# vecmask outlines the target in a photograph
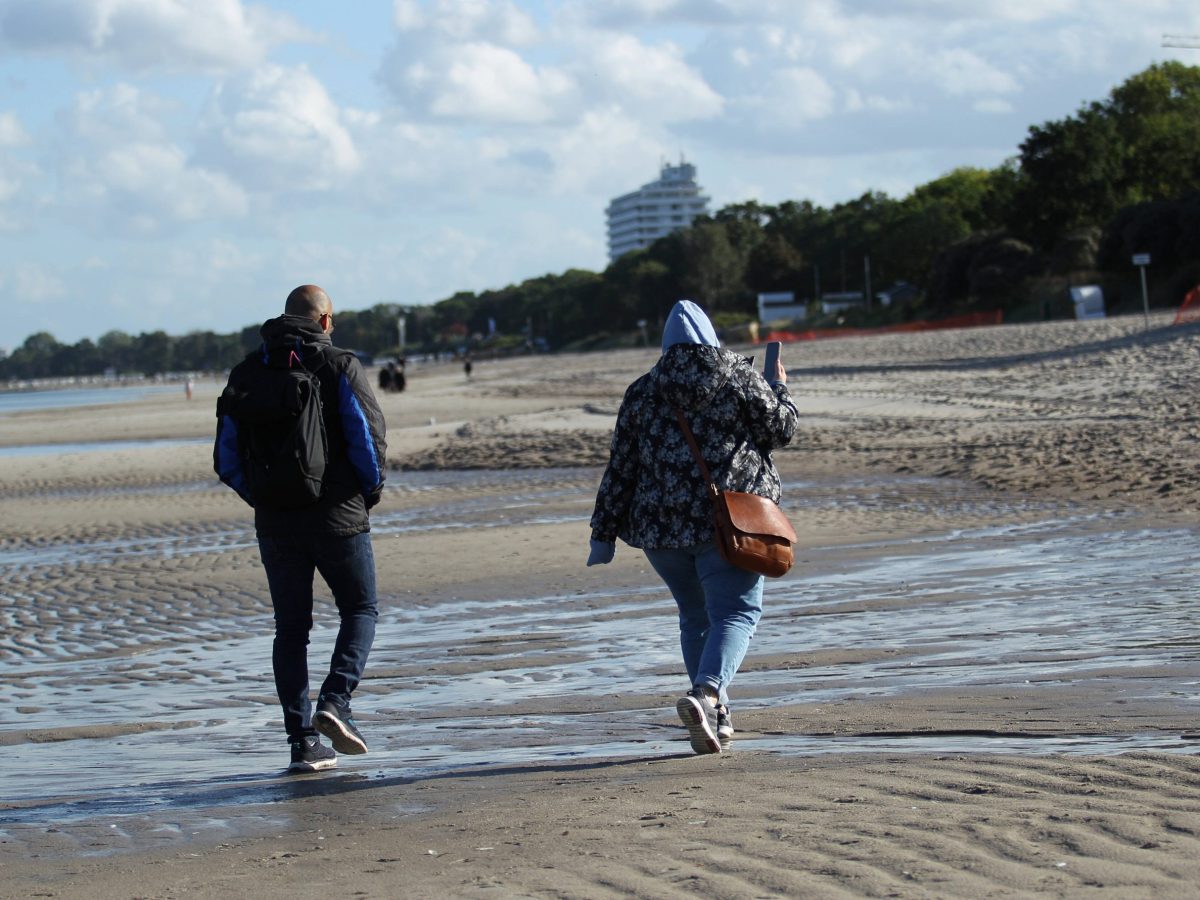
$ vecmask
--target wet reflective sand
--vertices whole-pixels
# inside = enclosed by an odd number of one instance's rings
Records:
[[[372,752],[313,776],[290,777],[269,670],[270,610],[246,507],[213,481],[210,440],[218,382],[198,382],[195,403],[166,394],[116,406],[0,413],[0,447],[56,446],[0,455],[0,714],[0,896],[80,897],[515,896],[1191,897],[1200,878],[1200,766],[1195,629],[1189,623],[1200,476],[1192,385],[1200,330],[1142,317],[855,339],[789,349],[788,368],[803,423],[797,442],[777,455],[800,540],[797,569],[768,588],[767,616],[732,691],[736,736],[728,754],[693,756],[672,708],[684,686],[671,602],[641,555],[621,546],[612,565],[586,569],[587,519],[621,392],[654,362],[655,348],[480,363],[470,382],[452,365],[414,372],[405,394],[381,397],[389,423],[389,487],[373,518],[384,616],[367,678],[354,701]],[[321,667],[334,631],[322,589],[311,665]]]
[[[1193,708],[1200,682],[1193,617],[1195,532],[1185,528],[1148,528],[1122,515],[1091,513],[1057,504],[1003,500],[950,481],[890,477],[842,482],[797,479],[787,486],[787,509],[798,520],[857,507],[864,514],[905,506],[977,526],[804,549],[792,574],[767,584],[765,617],[733,692],[737,752],[810,755],[861,751],[1107,754],[1139,749],[1191,753],[1198,747],[1168,725],[1114,731],[1033,721],[1001,729],[862,727],[852,733],[824,732],[813,719],[798,728],[772,727],[776,710],[873,703],[918,693],[1096,688],[1143,705]],[[261,601],[245,610],[196,594],[180,598],[170,577],[156,588],[146,571],[220,572],[234,557],[255,556],[249,523],[218,522],[186,530],[71,542],[42,541],[0,549],[4,595],[30,601],[5,606],[0,679],[11,701],[0,713],[5,766],[0,832],[10,845],[95,853],[226,832],[232,835],[269,829],[288,814],[284,803],[315,779],[283,775],[286,758],[269,671],[271,620]],[[672,601],[649,572],[608,590],[411,598],[383,587],[381,619],[369,670],[354,705],[372,752],[316,779],[362,782],[424,780],[477,766],[678,754],[687,748],[669,701],[682,687]],[[596,472],[547,471],[417,474],[392,491],[405,497],[375,519],[375,541],[400,541],[410,529],[486,534],[502,526],[554,525],[584,532]],[[316,669],[332,640],[332,604],[321,604],[310,660]],[[102,577],[118,591],[86,590]],[[131,579],[143,583],[122,600]]]

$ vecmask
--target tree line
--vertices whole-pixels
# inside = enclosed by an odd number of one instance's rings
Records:
[[[539,347],[570,350],[635,342],[659,327],[674,300],[687,296],[703,303],[719,327],[731,329],[756,317],[759,292],[791,291],[802,301],[833,292],[868,293],[902,281],[918,288],[907,301],[885,307],[870,304],[838,314],[844,324],[867,325],[946,316],[980,310],[1003,310],[1006,322],[1069,315],[1068,286],[1090,282],[1103,286],[1111,311],[1140,308],[1141,294],[1132,254],[1151,254],[1153,305],[1171,306],[1200,281],[1200,67],[1168,62],[1151,66],[1069,117],[1031,127],[1016,156],[994,169],[958,168],[897,199],[876,191],[826,208],[804,201],[736,203],[612,262],[602,273],[574,269],[479,293],[461,292],[430,305],[404,309],[385,303],[363,311],[338,311],[337,345],[377,355],[469,348],[502,352]],[[0,378],[216,370],[229,367],[259,342],[257,323],[231,334],[200,332],[173,337],[161,331],[131,336],[118,331],[64,346],[45,331],[32,335],[0,364]],[[404,315],[406,347],[398,347],[397,315]]]

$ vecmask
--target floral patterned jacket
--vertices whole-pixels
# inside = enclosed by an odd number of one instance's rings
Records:
[[[780,499],[780,480],[769,453],[791,442],[798,413],[784,384],[769,385],[746,358],[725,349],[697,344],[675,344],[662,355],[656,365],[627,389],[618,416],[611,444],[610,459],[600,485],[591,522],[593,540],[612,542],[617,536],[633,547],[655,549],[682,548],[713,540],[711,503],[699,470],[673,412],[674,405],[684,411],[715,482],[720,488]]]

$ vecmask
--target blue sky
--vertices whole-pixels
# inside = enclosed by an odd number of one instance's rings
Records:
[[[993,167],[1014,154],[1030,125],[1068,115],[1155,61],[1174,59],[1200,64],[1200,50],[1163,48],[1163,34],[1200,34],[1200,6],[1192,0],[701,0],[356,0],[352,3],[221,0],[0,0],[0,284],[8,304],[6,348],[41,330],[67,343],[111,331],[232,331],[275,315],[295,284],[319,282],[342,309],[433,303],[459,290],[484,290],[575,267],[600,271],[607,263],[603,211],[609,199],[656,178],[661,162],[687,156],[715,208],[747,200],[809,199],[827,206],[876,189],[897,196],[960,165]]]

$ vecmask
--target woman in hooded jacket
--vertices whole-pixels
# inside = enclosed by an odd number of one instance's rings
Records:
[[[627,389],[617,417],[608,464],[601,481],[592,518],[589,566],[612,561],[617,537],[643,552],[672,594],[678,606],[681,649],[691,688],[675,705],[696,754],[719,753],[733,733],[727,690],[747,651],[762,611],[763,577],[725,562],[716,545],[711,503],[705,483],[674,412],[678,408],[686,418],[718,488],[755,494],[780,501],[780,479],[769,454],[791,441],[798,412],[788,392],[782,363],[766,378],[755,371],[749,359],[721,347],[706,313],[688,299],[674,305],[664,329],[661,358]]]

